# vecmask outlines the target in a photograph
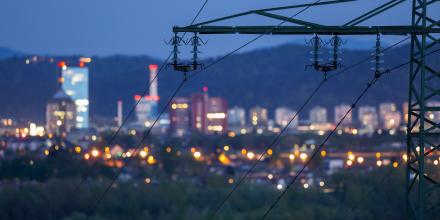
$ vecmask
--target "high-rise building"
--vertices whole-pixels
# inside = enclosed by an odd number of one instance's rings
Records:
[[[408,108],[409,108],[408,103],[409,102],[405,101],[402,106],[403,108],[402,107],[403,111],[403,115],[404,123],[407,124],[409,119],[408,112],[409,111]]]
[[[386,112],[384,115],[383,128],[387,130],[391,130],[398,129],[401,123],[401,113],[398,111],[395,111],[391,112]]]
[[[150,96],[145,96],[143,97],[139,95],[135,95],[134,100],[136,101],[134,102],[139,102],[136,106],[136,116],[138,123],[139,123],[148,127],[151,122],[154,121],[157,116],[157,111],[158,99],[155,98]]]
[[[326,108],[319,106],[315,106],[317,107],[312,108],[309,113],[309,119],[310,123],[315,124],[320,124],[327,123],[327,112]]]
[[[289,128],[293,128],[297,126],[298,124],[299,119],[298,115],[294,118],[296,111],[286,107],[280,107],[275,109],[275,123],[279,126],[283,127],[287,126],[290,121],[291,121]]]
[[[249,118],[252,126],[254,127],[261,128],[265,128],[267,127],[268,119],[268,110],[264,108],[257,106],[252,108],[249,111]]]
[[[351,106],[346,104],[342,104],[334,107],[334,123],[337,124],[346,114],[346,116],[342,122],[341,121],[341,126],[348,126],[352,125],[352,113],[350,110]],[[347,113],[348,111],[348,115]]]
[[[363,130],[367,133],[372,133],[378,129],[379,127],[379,118],[375,107],[373,106],[360,106],[358,110],[358,118],[360,123],[360,127],[362,131]]]
[[[229,129],[235,132],[239,132],[240,130],[246,126],[246,115],[245,110],[246,109],[235,106],[235,107],[229,109],[227,113],[228,119],[228,125]]]
[[[397,108],[395,103],[381,103],[379,106],[379,112],[380,120],[382,123],[384,122],[385,114],[390,112],[394,112],[397,111]]]
[[[142,97],[139,95],[134,96],[136,102],[140,101],[136,107],[136,114],[138,123],[142,124],[148,127],[157,118],[158,114],[158,105],[160,98],[158,94],[158,87],[157,72],[158,66],[154,64],[150,64],[148,68],[150,72],[149,75],[149,85],[150,83],[149,91],[149,95]]]
[[[173,99],[173,100],[170,104],[169,114],[170,124],[170,129],[171,133],[177,136],[183,136],[189,133],[190,129],[190,106],[189,99],[184,97],[177,97]]]
[[[206,93],[198,93],[196,94],[192,94],[191,97],[191,106],[192,122],[191,124],[194,131],[202,133],[206,133],[207,131],[207,120],[206,116],[208,112],[208,94]]]
[[[59,135],[64,135],[69,132],[75,128],[77,124],[76,117],[76,111],[77,107],[71,98],[71,97],[66,94],[63,89],[59,89],[55,94],[48,102],[46,108],[46,127],[47,133],[53,133]]]
[[[208,100],[208,105],[207,109],[208,109],[206,116],[207,128],[207,133],[210,134],[222,134],[226,132],[227,130],[227,102],[223,99],[219,97],[209,97]]]
[[[118,100],[117,103],[117,114],[116,118],[117,126],[120,127],[122,126],[123,122],[123,104],[122,100]]]
[[[64,65],[62,68],[62,88],[66,94],[70,96],[75,104],[76,108],[76,127],[80,129],[85,129],[89,128],[89,69],[82,64],[78,67],[72,67]]]
[[[221,134],[227,131],[227,102],[223,99],[219,97],[209,97],[207,91],[208,93],[208,88],[203,86],[203,93],[195,93],[191,95],[191,101],[192,127],[194,131],[206,134]]]

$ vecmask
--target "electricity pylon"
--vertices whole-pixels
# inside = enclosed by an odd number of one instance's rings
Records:
[[[198,34],[246,34],[289,35],[386,35],[411,35],[411,41],[409,82],[407,137],[407,152],[406,159],[407,163],[406,188],[407,214],[409,219],[423,219],[426,215],[440,207],[440,195],[434,196],[440,188],[439,182],[440,176],[428,163],[434,156],[438,156],[440,152],[440,119],[433,119],[432,115],[440,115],[440,106],[433,106],[431,101],[440,101],[440,71],[433,66],[433,62],[429,63],[425,56],[434,48],[440,44],[440,19],[433,16],[440,16],[439,11],[429,10],[440,7],[440,0],[412,0],[412,21],[411,25],[391,26],[378,25],[374,26],[360,26],[361,23],[389,10],[406,1],[404,0],[391,0],[341,25],[331,26],[319,24],[277,14],[276,11],[297,8],[315,7],[325,5],[336,5],[351,2],[359,2],[359,0],[336,0],[313,3],[255,10],[215,19],[184,27],[173,27],[173,33],[188,32]],[[282,21],[284,25],[272,26],[216,26],[211,24],[214,23],[248,15],[257,15]]]

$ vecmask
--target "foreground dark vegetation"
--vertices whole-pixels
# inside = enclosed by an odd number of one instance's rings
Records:
[[[42,219],[46,220],[57,219],[69,220],[92,219],[98,220],[103,219],[207,219],[209,215],[232,187],[224,176],[214,176],[202,177],[196,175],[186,179],[173,180],[172,175],[161,175],[155,174],[150,183],[146,184],[144,178],[137,177],[126,180],[118,180],[95,211],[92,210],[97,200],[108,185],[114,171],[107,168],[98,166],[89,179],[75,192],[80,175],[85,173],[90,167],[79,162],[71,161],[67,158],[59,159],[48,159],[40,166],[49,168],[38,171],[33,168],[38,162],[32,166],[24,165],[30,160],[0,161],[0,219]],[[270,219],[405,219],[404,168],[399,169],[385,168],[369,171],[344,171],[327,178],[325,187],[320,187],[316,184],[305,190],[299,183],[291,188],[270,215]],[[217,219],[258,219],[281,191],[277,190],[274,184],[269,182],[261,183],[244,183],[218,214]],[[14,172],[6,172],[14,167]],[[240,175],[235,175],[233,179],[238,179]],[[143,176],[148,176],[148,169]],[[331,191],[324,192],[324,188]]]

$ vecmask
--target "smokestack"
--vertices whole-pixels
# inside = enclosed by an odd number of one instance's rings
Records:
[[[66,68],[67,66],[65,61],[60,61],[59,63],[58,61],[57,67],[58,65],[57,80],[57,89],[61,89],[62,87],[63,82],[64,84],[64,79],[62,75],[62,70]]]
[[[123,120],[123,104],[122,100],[118,100],[117,103],[117,126],[120,127],[122,126]]]
[[[150,64],[149,66],[150,76],[150,83],[149,94],[153,99],[158,100],[158,80],[156,79],[158,66],[154,64]]]

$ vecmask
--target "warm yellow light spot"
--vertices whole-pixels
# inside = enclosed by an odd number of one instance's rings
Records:
[[[233,184],[234,183],[234,179],[230,178],[229,177],[228,182],[229,184]]]
[[[358,134],[358,130],[357,129],[353,129],[352,132],[353,136],[354,135]]]
[[[111,159],[111,157],[112,157],[110,153],[107,153],[105,154],[107,159]]]
[[[351,160],[347,160],[346,162],[347,166],[351,166],[353,163],[353,161]]]
[[[89,153],[85,153],[87,154],[84,154],[84,158],[85,160],[89,160],[90,158],[90,157]]]
[[[268,148],[267,153],[269,156],[273,154],[273,150],[271,149],[269,149]]]
[[[325,186],[325,182],[324,181],[320,181],[319,183],[320,187],[324,187]]]
[[[226,155],[222,153],[222,154],[219,155],[218,159],[222,164],[226,165],[230,164],[231,161],[229,159]]]
[[[393,162],[392,166],[395,168],[397,168],[399,164],[397,163],[399,162],[394,161],[396,162]]]
[[[247,154],[247,150],[246,149],[242,149],[241,152],[242,155],[246,155]]]
[[[381,157],[381,153],[380,152],[376,152],[375,156],[377,157],[375,158],[380,158]]]
[[[106,153],[110,153],[110,147],[106,146],[108,147],[105,147],[104,152]]]
[[[294,150],[294,154],[295,156],[299,156],[300,152],[299,150]]]
[[[228,133],[228,137],[233,138],[236,136],[236,133],[231,131],[229,132]]]
[[[76,146],[75,148],[75,152],[79,154],[80,152],[81,154],[81,150],[82,150],[80,146]]]
[[[439,161],[438,160],[434,160],[433,163],[434,165],[438,165],[439,163]]]
[[[364,162],[364,158],[362,157],[358,157],[357,160],[358,163],[361,164]]]
[[[403,154],[405,155],[402,155],[403,160],[406,162],[408,159],[408,158],[407,154]]]
[[[380,160],[379,159],[376,163],[376,165],[380,167],[381,165],[382,167],[382,161]]]
[[[324,157],[327,155],[327,152],[324,150],[321,151],[321,156]]]
[[[193,146],[190,150],[192,154],[193,153],[197,151],[196,150]]]
[[[44,152],[45,155],[48,156],[50,152],[48,151],[50,150],[45,149]]]
[[[132,155],[133,154],[129,151],[126,152],[126,157],[131,157]]]
[[[145,158],[147,156],[147,152],[143,150],[139,152],[139,154],[141,158]]]
[[[59,150],[59,146],[57,145],[54,147],[57,152]]]
[[[150,166],[151,165],[155,164],[157,162],[155,158],[153,157],[155,156],[150,155],[149,157],[148,155],[147,162]]]
[[[295,159],[295,155],[293,154],[289,154],[289,160],[293,161]]]
[[[252,152],[248,152],[246,155],[248,159],[252,160],[255,156],[256,155]]]
[[[230,147],[227,145],[226,145],[223,147],[224,151],[229,151]]]
[[[348,154],[348,159],[350,160],[354,160],[355,159],[355,155],[354,154],[350,154],[349,156]]]
[[[305,153],[301,153],[300,155],[300,159],[304,161],[305,160],[307,159],[308,155]]]
[[[166,151],[167,153],[171,153],[172,149],[171,147],[166,147]]]
[[[268,174],[267,177],[270,181],[271,180],[273,179],[273,174]]]
[[[196,159],[200,159],[202,155],[201,152],[197,151],[196,150],[193,154],[194,158]]]
[[[91,152],[91,155],[94,157],[98,157],[99,155],[99,151],[97,149],[93,149]]]

